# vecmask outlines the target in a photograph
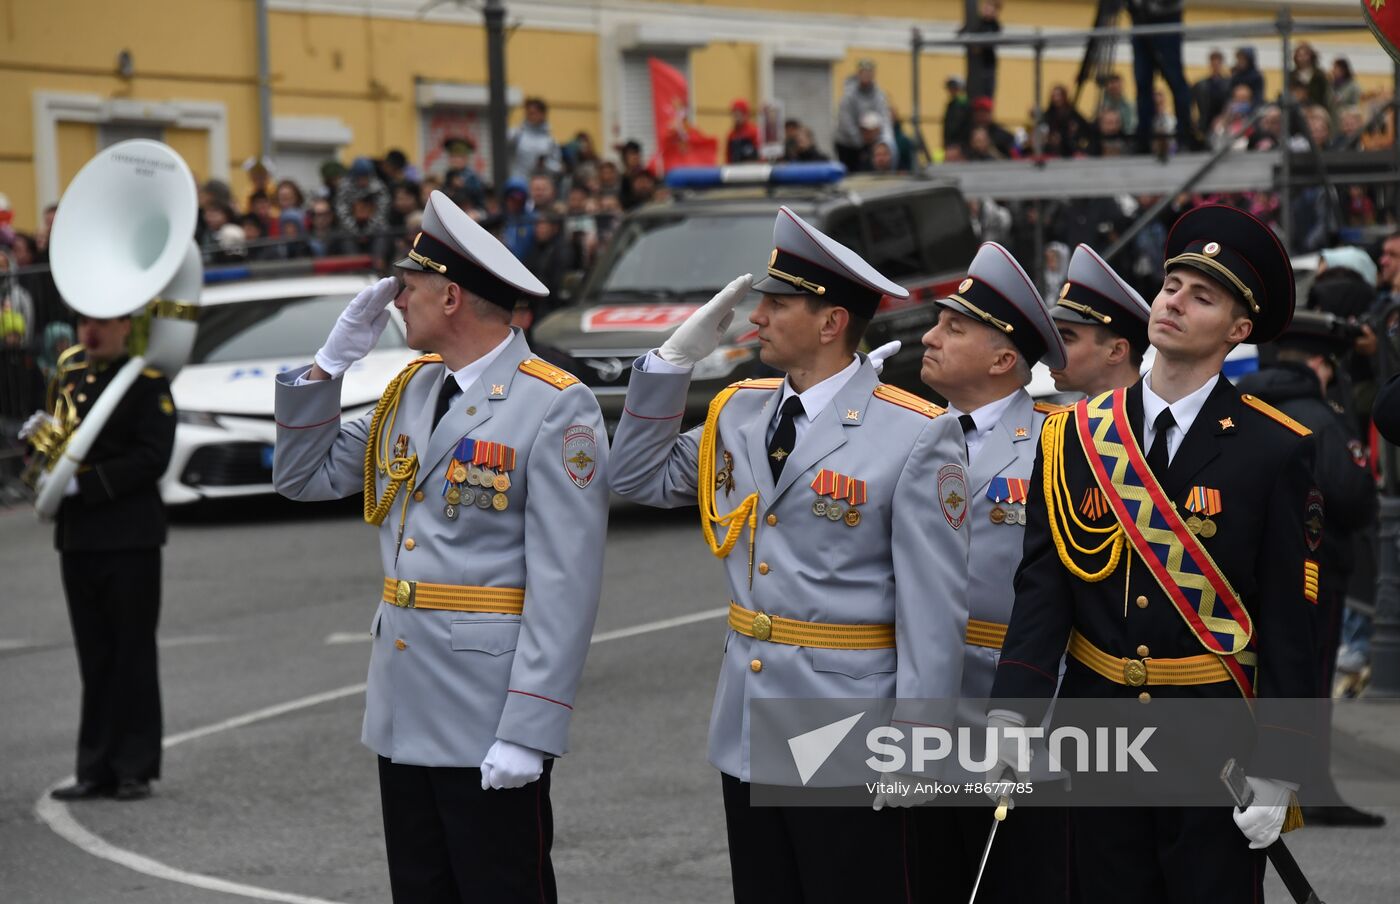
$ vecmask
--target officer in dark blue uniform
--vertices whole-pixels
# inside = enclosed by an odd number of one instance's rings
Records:
[[[1031,496],[1023,555],[1015,580],[1016,599],[991,696],[1016,702],[1028,713],[992,707],[988,721],[999,725],[1038,724],[1045,710],[1023,701],[1056,696],[1060,658],[1066,659],[1060,697],[1253,699],[1259,713],[1270,698],[1313,696],[1316,684],[1314,617],[1323,508],[1313,477],[1313,442],[1308,429],[1255,397],[1238,392],[1220,372],[1225,356],[1238,342],[1266,342],[1278,336],[1293,317],[1294,286],[1287,253],[1267,226],[1233,207],[1204,206],[1178,219],[1166,243],[1165,283],[1153,302],[1148,332],[1157,354],[1152,370],[1135,385],[1080,402],[1074,410],[1049,416],[1031,486],[1057,489]],[[1256,803],[1250,807],[1072,808],[1077,870],[1083,902],[1184,902],[1261,900],[1264,850],[1284,828],[1298,777],[1275,754],[1309,740],[1291,733],[1283,741],[1260,715],[1257,749],[1248,769]],[[1219,573],[1221,592],[1184,593],[1186,560],[1201,574]],[[1146,543],[1138,516],[1150,504],[1153,543]],[[996,775],[1015,775],[1015,757],[1003,751]]]

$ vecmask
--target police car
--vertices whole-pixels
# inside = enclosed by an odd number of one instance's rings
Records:
[[[274,378],[278,373],[308,364],[351,297],[377,280],[366,257],[350,257],[286,262],[278,265],[210,269],[201,297],[198,332],[191,358],[171,383],[178,419],[172,462],[160,482],[161,496],[169,506],[205,500],[272,493],[272,454],[276,431],[274,416]],[[343,420],[350,420],[372,410],[388,381],[418,354],[408,348],[399,311],[391,306],[391,319],[375,349],[346,373],[342,390]]]
[[[954,290],[978,247],[965,200],[953,183],[917,176],[847,175],[840,164],[814,163],[676,169],[666,176],[673,200],[649,204],[628,214],[581,286],[573,303],[536,323],[531,342],[541,352],[546,346],[572,358],[571,369],[596,393],[610,432],[620,417],[633,359],[660,345],[682,321],[739,273],[765,273],[777,209],[783,204],[830,237],[853,249],[882,273],[911,291],[907,301],[885,297],[866,335],[869,348],[900,338],[904,348],[885,364],[884,380],[926,396],[930,393],[920,382],[921,337],[937,318],[931,301]],[[767,373],[759,360],[756,328],[747,320],[760,298],[753,292],[740,306],[722,346],[694,368],[686,412],[686,424],[699,423],[716,391],[736,380]]]

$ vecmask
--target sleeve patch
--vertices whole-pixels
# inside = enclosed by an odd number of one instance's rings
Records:
[[[1323,539],[1324,521],[1324,501],[1322,493],[1317,488],[1311,489],[1306,497],[1304,519],[1305,538],[1309,551],[1316,552],[1319,548]]]
[[[563,441],[563,464],[569,478],[580,489],[585,488],[590,484],[597,472],[598,447],[594,430],[586,425],[574,424],[565,429]]]
[[[956,530],[960,528],[966,519],[968,512],[968,491],[963,469],[959,464],[950,463],[941,467],[937,473],[937,493],[942,512],[949,525]]]

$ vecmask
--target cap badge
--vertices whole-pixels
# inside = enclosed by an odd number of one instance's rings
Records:
[[[1063,299],[1067,296],[1071,288],[1071,284],[1067,281],[1062,287],[1058,296]]]
[[[1212,257],[1217,256],[1221,249],[1221,247],[1218,242],[1213,242],[1213,241],[1206,244],[1203,249],[1203,253],[1207,256]]]
[[[416,249],[421,238],[423,232],[418,232],[420,233],[416,234],[413,243],[413,247]]]
[[[965,279],[959,284],[958,289],[959,292],[966,292],[974,284],[974,280],[970,277]]]
[[[771,253],[769,262],[767,266],[771,267],[775,264],[778,254],[778,249],[774,248]]]

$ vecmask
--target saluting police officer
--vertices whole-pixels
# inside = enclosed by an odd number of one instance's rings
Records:
[[[118,403],[68,487],[57,514],[55,536],[82,679],[82,702],[75,783],[52,791],[57,800],[78,800],[112,796],[124,801],[149,797],[151,781],[160,777],[162,724],[156,641],[161,595],[161,549],[166,539],[166,518],[157,483],[172,457],[176,420],[168,379],[156,369],[144,369]],[[130,316],[107,319],[79,317],[77,336],[81,348],[63,361],[53,391],[69,397],[81,422],[126,362],[132,323]],[[20,434],[23,439],[52,415],[44,411],[32,417]]]
[[[906,298],[906,291],[785,207],[778,212],[767,274],[751,287],[763,296],[752,316],[763,362],[787,376],[735,383],[714,400],[705,425],[680,432],[692,368],[714,351],[751,286],[748,274],[735,280],[689,318],[661,348],[636,361],[613,450],[613,488],[626,498],[663,508],[699,503],[710,549],[723,559],[730,597],[729,624],[709,733],[709,757],[721,773],[735,900],[741,902],[907,901],[911,893],[904,809],[751,806],[751,700],[758,698],[952,700],[958,693],[966,615],[968,528],[965,456],[959,425],[930,403],[880,382],[869,360],[855,350],[883,295]]]
[[[386,278],[351,301],[311,366],[278,377],[275,482],[280,493],[299,500],[332,499],[365,491],[366,520],[377,526],[385,580],[374,617],[363,742],[377,753],[391,884],[398,902],[535,901],[557,899],[550,855],[553,834],[549,787],[552,759],[565,753],[574,700],[599,601],[608,505],[606,435],[596,398],[575,377],[536,358],[509,318],[519,296],[545,294],[546,288],[497,241],[436,190],[409,255],[397,262],[404,286]],[[388,321],[390,300],[402,311],[409,345],[434,352],[410,365],[389,385],[374,414],[341,423],[340,377],[373,346]]]
[[[1053,406],[1035,403],[1024,387],[1030,382],[1032,365],[1043,359],[1052,369],[1065,366],[1065,347],[1042,297],[1017,261],[1002,245],[983,243],[956,293],[936,303],[941,307],[936,325],[924,336],[923,382],[950,402],[949,416],[958,418],[968,447],[971,546],[969,612],[958,724],[982,728],[984,711],[1014,599],[1010,578],[1021,555],[1027,499],[1035,490],[1030,481],[1041,426]],[[1026,808],[1004,826],[978,893],[979,901],[1022,901],[1027,887],[1034,887],[1046,902],[1066,887],[1066,813],[1048,808]],[[991,820],[991,807],[946,806],[922,808],[917,814],[921,867],[936,878],[925,883],[926,900],[966,901],[971,892]],[[996,868],[1013,846],[1018,852],[1015,872]]]
[[[1131,385],[1138,380],[1144,355],[1149,345],[1147,333],[1150,306],[1087,244],[1079,244],[1071,257],[1066,281],[1051,312],[1065,346],[1065,365],[1051,371],[1057,391],[1082,393],[1091,398],[1109,390]]]
[[[1252,699],[1259,741],[1250,764],[1251,807],[1071,808],[1079,886],[1086,904],[1129,901],[1195,902],[1261,900],[1264,848],[1280,835],[1295,785],[1275,753],[1309,743],[1305,734],[1272,726],[1270,697],[1307,698],[1315,692],[1314,607],[1323,512],[1312,474],[1313,442],[1307,429],[1258,399],[1239,393],[1219,371],[1228,352],[1242,341],[1268,342],[1284,330],[1294,311],[1294,286],[1288,256],[1270,229],[1247,213],[1223,206],[1203,206],[1179,218],[1166,240],[1165,281],[1152,306],[1148,335],[1157,352],[1152,370],[1134,386],[1082,402],[1047,419],[1032,481],[1048,491],[1031,496],[1023,555],[1015,580],[1015,603],[992,694],[997,699],[1054,697],[1062,657],[1069,652],[1057,693],[1063,697]],[[993,725],[1037,724],[1046,707],[1020,704],[1030,712],[993,708],[988,717]],[[1013,753],[1005,744],[989,781],[1015,774]],[[1200,575],[1219,575],[1201,591]]]

